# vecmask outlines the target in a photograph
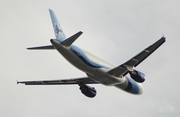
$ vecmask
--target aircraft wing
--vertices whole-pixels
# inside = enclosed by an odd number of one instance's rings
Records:
[[[63,85],[74,84],[78,84],[82,83],[87,84],[98,84],[98,82],[91,79],[87,77],[84,77],[80,78],[74,78],[70,79],[58,80],[49,80],[35,81],[17,81],[17,84],[22,83],[20,84],[31,85]]]
[[[113,75],[118,77],[123,76],[125,76],[129,71],[133,69],[133,67],[136,67],[137,66],[143,61],[150,55],[159,47],[164,43],[166,38],[164,37],[163,37],[157,41],[153,44],[148,47],[141,52],[135,56],[133,57],[129,60],[121,65],[117,67],[116,67],[108,72],[109,73]]]

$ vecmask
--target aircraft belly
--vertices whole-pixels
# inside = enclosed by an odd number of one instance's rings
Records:
[[[95,70],[90,67],[84,63],[81,59],[78,59],[80,58],[76,56],[71,50],[66,47],[63,47],[61,44],[57,49],[60,54],[74,66],[79,69],[89,74],[94,74]]]
[[[81,51],[76,51],[74,50],[79,48],[75,48],[73,51],[73,48],[64,46],[59,43],[59,42],[55,40],[51,40],[51,41],[53,45],[58,51],[60,53],[73,65],[79,69],[87,73],[88,77],[101,83],[105,85],[112,86],[114,86],[123,90],[130,93],[137,94],[141,94],[142,92],[142,87],[140,85],[130,78],[126,77],[119,78],[109,74],[108,72],[107,74],[107,68],[100,68],[102,67],[96,64],[92,64],[88,63],[90,61],[86,61],[83,55],[80,55],[84,53],[77,53]]]
[[[94,80],[98,81],[100,83],[105,84],[103,85],[113,86],[117,84],[120,84],[124,82],[126,80],[124,79],[115,77],[109,74],[105,71],[102,69],[97,69],[94,75],[91,75],[87,74],[88,76],[89,77]]]

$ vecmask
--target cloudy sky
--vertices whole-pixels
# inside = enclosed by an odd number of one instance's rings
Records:
[[[163,117],[180,117],[180,105],[179,66],[180,54],[179,56],[180,44],[180,2],[177,0],[116,0],[62,0],[13,0],[0,0],[0,89],[0,115],[7,117],[85,117],[92,117],[96,116],[105,117],[129,116],[140,117],[150,117],[154,116]],[[50,44],[49,40],[54,37],[53,30],[48,10],[48,8],[52,8],[55,12],[67,37],[81,30],[83,34],[74,44],[115,65],[121,64],[160,38],[163,34],[167,37],[167,42],[163,44],[160,48],[136,68],[146,74],[147,78],[145,83],[143,83],[144,93],[139,96],[129,94],[113,87],[108,87],[101,85],[91,85],[96,87],[98,93],[96,97],[92,99],[85,97],[80,91],[78,85],[68,86],[33,86],[17,85],[15,80],[32,80],[55,79],[73,78],[85,76],[85,74],[72,66],[55,50],[43,51],[28,51],[25,47]]]

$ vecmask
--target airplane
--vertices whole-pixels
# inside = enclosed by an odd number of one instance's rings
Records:
[[[79,90],[80,88],[81,93],[90,98],[92,98],[96,96],[97,92],[95,88],[88,85],[91,84],[102,84],[106,86],[113,86],[118,88],[126,92],[133,94],[139,95],[143,93],[143,89],[141,84],[144,82],[146,77],[145,74],[135,69],[135,68],[158,48],[166,41],[166,38],[163,36],[158,40],[154,43],[124,63],[116,67],[94,56],[88,52],[74,45],[72,45],[75,40],[84,32],[80,31],[73,35],[67,38],[66,37],[63,30],[60,25],[56,16],[53,10],[49,9],[49,11],[56,39],[50,39],[50,41],[52,45],[41,46],[26,48],[29,50],[39,50],[56,49],[67,61],[80,70],[86,73],[87,76],[79,78],[62,79],[54,80],[31,81],[17,81],[17,84],[22,83],[20,84],[31,85],[69,85],[74,84],[79,85]]]

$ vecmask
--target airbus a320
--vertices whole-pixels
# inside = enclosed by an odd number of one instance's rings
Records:
[[[91,84],[102,84],[108,86],[114,86],[122,90],[132,94],[141,94],[143,93],[143,89],[141,85],[145,80],[145,74],[135,69],[138,65],[157,49],[159,47],[164,43],[166,38],[164,36],[162,37],[153,44],[146,48],[142,51],[124,63],[116,67],[94,56],[88,52],[72,44],[82,33],[82,31],[80,31],[70,37],[66,38],[66,37],[54,12],[50,9],[49,10],[49,11],[51,18],[54,31],[56,39],[50,39],[50,41],[52,45],[40,46],[28,48],[26,49],[33,50],[37,50],[56,49],[67,61],[80,70],[84,72],[87,76],[79,78],[62,79],[54,80],[32,81],[17,81],[17,83],[21,83],[27,85],[68,85],[75,84],[79,85],[79,88],[82,93],[86,96],[92,98],[96,96],[97,92],[95,88],[88,85]]]

